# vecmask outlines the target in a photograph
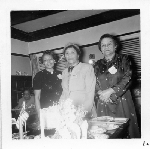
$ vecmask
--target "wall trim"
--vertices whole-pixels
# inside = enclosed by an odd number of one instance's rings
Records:
[[[15,53],[11,53],[11,55],[15,56],[28,57],[30,56],[28,55],[19,54]]]
[[[136,33],[140,33],[140,30],[137,30],[137,31],[125,33],[124,34],[116,35],[116,37],[122,37],[128,35],[135,34]],[[79,46],[82,48],[91,46],[96,45],[99,43],[97,42],[93,43]],[[51,49],[51,52],[52,51],[56,50],[60,50],[64,48],[65,47],[61,47],[59,48]],[[28,55],[33,54],[37,54],[45,52],[43,51],[39,51],[41,52],[31,53]],[[46,49],[49,50],[50,50],[50,49]]]

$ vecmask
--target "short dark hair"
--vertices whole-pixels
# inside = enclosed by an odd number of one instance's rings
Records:
[[[64,48],[63,53],[65,57],[65,53],[68,48],[72,48],[76,50],[76,51],[80,58],[81,53],[81,49],[80,48],[77,44],[71,43],[67,44]]]
[[[57,56],[53,51],[47,50],[43,52],[42,59],[41,60],[43,64],[43,59],[45,55],[49,55],[53,57],[52,58],[56,61],[58,61],[58,57]]]
[[[101,52],[101,41],[105,38],[109,38],[113,40],[114,44],[118,47],[118,41],[116,36],[109,34],[105,34],[101,36],[98,44],[99,49]]]
[[[25,91],[28,91],[30,95],[31,93],[31,89],[29,88],[24,88],[23,93],[23,95]]]

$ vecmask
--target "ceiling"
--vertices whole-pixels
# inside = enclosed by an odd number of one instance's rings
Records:
[[[84,29],[113,21],[114,21],[125,18],[140,14],[140,10],[135,9],[129,10],[49,10],[29,11],[11,11],[11,37],[15,39],[18,39],[23,41],[30,42],[42,39],[60,35],[71,32]]]
[[[12,15],[12,19],[13,19],[12,23],[13,25],[11,26],[17,29],[21,30],[25,32],[32,32],[43,29],[54,26],[61,24],[62,24],[77,20],[87,17],[97,14],[98,14],[105,11],[106,10],[90,10],[92,11],[86,10],[81,10],[83,11],[76,10],[72,10],[68,11],[48,11],[47,13],[44,11],[26,12],[19,12],[20,16],[18,18]],[[15,12],[17,16],[18,13]],[[39,19],[38,17],[39,15]]]

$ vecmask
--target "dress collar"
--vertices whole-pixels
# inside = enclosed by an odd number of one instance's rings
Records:
[[[51,74],[54,74],[55,70],[54,68],[52,72],[48,71],[45,69],[44,68],[45,71]]]
[[[116,52],[114,56],[115,57],[111,58],[113,59],[107,62],[107,61],[104,57],[101,62],[106,65],[106,64],[111,63],[115,61],[116,61],[118,54]]]
[[[68,72],[70,72],[71,73],[74,68],[79,65],[80,62],[78,63],[77,64],[73,66],[69,66],[68,68]]]

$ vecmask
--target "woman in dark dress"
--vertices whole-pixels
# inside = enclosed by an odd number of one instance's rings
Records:
[[[38,117],[39,115],[39,109],[46,108],[53,105],[53,103],[55,103],[59,101],[60,96],[62,92],[61,81],[61,72],[58,71],[54,69],[54,64],[56,63],[55,61],[55,57],[54,53],[50,52],[52,53],[44,53],[42,57],[43,63],[45,67],[45,69],[41,71],[36,74],[33,80],[33,85],[35,96],[35,100],[36,108],[38,112]]]
[[[99,48],[104,56],[104,58],[97,61],[94,67],[97,80],[96,87],[96,95],[98,95],[97,114],[97,116],[104,116],[121,117],[128,118],[130,119],[129,124],[129,137],[132,138],[140,138],[139,129],[138,127],[134,104],[132,100],[132,97],[129,89],[131,82],[131,78],[132,72],[131,67],[131,63],[127,55],[119,54],[116,53],[117,45],[117,41],[114,36],[113,36],[109,34],[104,34],[100,39],[99,44]]]

